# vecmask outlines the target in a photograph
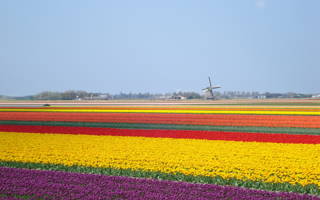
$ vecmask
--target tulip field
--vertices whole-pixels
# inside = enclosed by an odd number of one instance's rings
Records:
[[[97,106],[81,105],[40,107],[42,106],[0,106],[0,199],[173,199],[320,199],[320,105],[301,105],[297,104],[283,105],[236,105],[206,105],[202,104],[188,105],[103,105]]]

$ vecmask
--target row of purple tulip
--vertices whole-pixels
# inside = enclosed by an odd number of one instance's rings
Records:
[[[90,199],[94,200],[103,199],[320,199],[318,197],[293,193],[261,191],[229,186],[223,186],[204,184],[197,184],[169,181],[163,181],[148,179],[141,179],[124,177],[110,176],[91,174],[86,174],[52,171],[32,170],[26,169],[10,168],[0,167],[0,196],[14,199],[18,197],[29,197],[33,199],[41,198],[46,199]]]

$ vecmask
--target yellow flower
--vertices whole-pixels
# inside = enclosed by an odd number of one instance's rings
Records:
[[[303,185],[312,184],[316,184],[320,187],[320,144],[291,144],[225,141],[204,140],[157,138],[106,136],[80,135],[23,133],[0,132],[0,160],[5,161],[31,162],[61,164],[69,166],[76,165],[99,167],[110,167],[122,169],[130,169],[153,171],[157,171],[169,173],[181,173],[194,175],[215,176],[219,175],[224,178],[235,178],[245,180],[256,180],[270,182],[280,182],[299,183]]]

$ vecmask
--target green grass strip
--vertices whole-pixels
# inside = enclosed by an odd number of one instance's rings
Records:
[[[136,170],[127,169],[105,168],[98,168],[79,166],[66,166],[58,164],[29,163],[17,162],[0,161],[0,167],[23,168],[29,169],[46,170],[73,172],[81,173],[100,174],[114,176],[121,176],[143,178],[149,178],[163,180],[179,181],[197,183],[207,184],[226,185],[249,188],[263,190],[273,191],[292,192],[315,195],[320,195],[320,189],[317,185],[313,184],[303,186],[299,184],[294,185],[289,183],[269,183],[258,181],[247,180],[231,179],[224,179],[219,176],[214,177],[202,176],[196,176],[181,174],[182,173],[172,174],[159,172]]]
[[[19,199],[34,199],[34,196],[23,195],[11,194],[0,194],[0,199],[4,198],[8,199],[12,198]],[[41,198],[37,198],[37,200],[42,200]]]
[[[245,104],[247,103],[239,104],[232,104],[235,105],[263,105],[280,106],[319,106],[320,104],[320,103],[316,102],[304,102],[300,103],[294,102],[288,102],[284,103],[278,102],[260,102],[258,103],[251,103]]]
[[[167,124],[148,124],[142,123],[144,124],[132,123],[112,123],[90,122],[77,122],[55,121],[0,121],[0,125],[24,125],[57,126],[61,126],[94,127],[113,128],[126,129],[160,129],[183,130],[191,130],[214,131],[241,132],[264,133],[278,133],[293,134],[316,135],[320,135],[320,128],[307,128],[285,127],[261,127],[239,126],[219,126],[197,125],[189,125]]]

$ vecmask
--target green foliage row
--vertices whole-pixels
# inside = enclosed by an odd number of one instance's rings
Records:
[[[3,167],[18,168],[22,168],[42,170],[49,170],[81,173],[100,174],[112,176],[121,176],[141,178],[148,178],[162,180],[180,181],[187,182],[206,184],[226,185],[233,186],[255,189],[271,191],[288,192],[294,192],[298,193],[315,195],[320,196],[320,189],[317,185],[313,184],[303,186],[299,184],[294,185],[289,183],[269,183],[258,181],[247,180],[231,179],[225,179],[219,176],[214,177],[186,175],[181,173],[173,174],[159,172],[147,171],[140,171],[128,169],[104,168],[98,168],[79,166],[67,166],[56,164],[30,163],[14,162],[0,161],[0,166]]]

